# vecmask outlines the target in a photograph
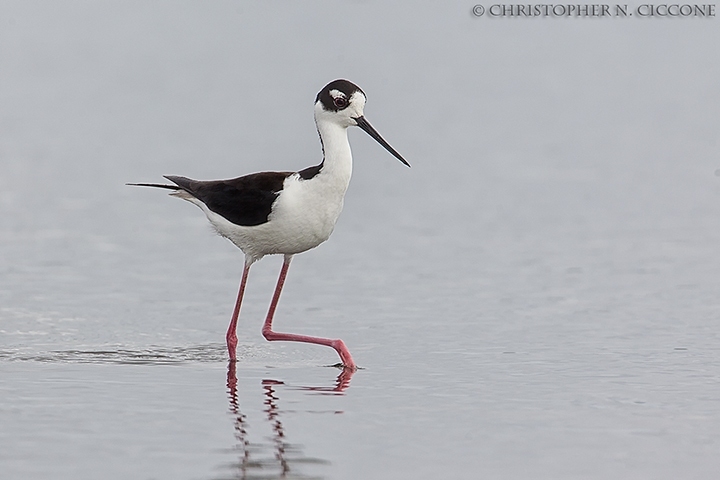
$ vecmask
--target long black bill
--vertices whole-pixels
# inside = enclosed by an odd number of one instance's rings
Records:
[[[385,141],[382,137],[363,116],[361,116],[354,119],[359,127],[367,133],[404,164],[410,168],[410,165],[392,146]]]

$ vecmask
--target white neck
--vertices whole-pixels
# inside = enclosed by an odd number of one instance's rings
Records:
[[[318,132],[320,136],[323,148],[324,156],[324,162],[322,173],[331,177],[346,189],[349,183],[352,172],[352,155],[347,134],[347,127],[339,125],[335,122],[324,119],[318,119],[316,122]]]

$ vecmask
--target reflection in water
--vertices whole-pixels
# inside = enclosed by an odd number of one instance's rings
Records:
[[[260,382],[263,399],[262,411],[271,428],[270,442],[251,442],[248,432],[248,417],[241,411],[236,366],[236,362],[228,362],[227,383],[229,402],[229,410],[233,419],[236,444],[232,451],[239,456],[230,466],[230,472],[220,478],[236,480],[323,478],[316,473],[311,476],[299,471],[303,466],[316,469],[331,462],[327,460],[305,456],[301,446],[288,443],[282,417],[287,412],[280,408],[281,394],[299,391],[317,395],[342,395],[349,386],[354,372],[344,369],[339,374],[333,384],[324,386],[293,386],[277,380],[265,379]],[[198,362],[214,363],[226,361],[226,346],[222,344],[209,344],[187,347],[165,347],[153,346],[136,350],[125,346],[105,346],[98,348],[46,351],[39,353],[29,353],[17,351],[0,350],[0,361],[29,361],[48,363],[80,363],[134,365],[176,365]],[[343,411],[328,411],[334,415]],[[251,354],[250,346],[245,353]]]
[[[278,391],[280,387],[287,386],[281,381],[266,379],[261,382],[264,399],[264,411],[272,429],[272,443],[251,443],[249,439],[247,416],[241,412],[238,394],[238,382],[236,370],[236,362],[228,362],[227,382],[229,401],[229,410],[233,417],[237,451],[239,455],[238,462],[232,464],[233,476],[228,478],[245,480],[256,479],[297,479],[320,478],[305,476],[298,471],[302,464],[330,464],[325,460],[303,456],[300,446],[287,443],[285,431],[281,418],[282,411],[278,405],[279,400]],[[322,387],[299,387],[300,390],[340,395],[349,385],[353,372],[344,369],[337,378],[334,386]],[[267,457],[267,451],[272,451],[272,458]]]
[[[300,387],[296,387],[300,390],[318,392],[323,394],[342,395],[345,389],[349,387],[351,379],[354,373],[354,371],[347,369],[342,369],[336,380],[335,386],[329,387],[331,386],[305,387],[307,386]]]

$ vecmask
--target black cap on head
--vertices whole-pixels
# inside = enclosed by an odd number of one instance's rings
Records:
[[[342,79],[338,79],[325,86],[317,95],[316,102],[320,101],[326,111],[337,111],[342,110],[349,105],[348,101],[352,94],[356,92],[364,93],[361,88],[349,81]],[[336,90],[342,94],[341,98],[344,97],[345,102],[337,99],[330,94],[331,90]]]

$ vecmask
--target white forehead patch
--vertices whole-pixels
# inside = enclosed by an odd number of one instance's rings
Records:
[[[360,108],[364,107],[365,103],[366,103],[366,99],[365,95],[361,92],[359,91],[355,91],[351,96],[349,100],[350,104],[357,104]]]
[[[342,92],[336,89],[332,89],[334,90],[330,90],[329,94],[333,99],[340,98],[346,98],[346,95]]]

